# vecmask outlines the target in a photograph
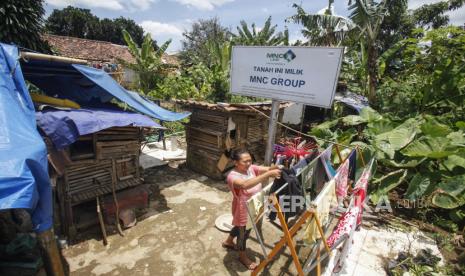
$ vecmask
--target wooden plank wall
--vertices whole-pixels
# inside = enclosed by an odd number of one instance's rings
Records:
[[[193,109],[190,122],[186,127],[187,155],[187,164],[192,170],[208,176],[214,179],[224,179],[223,173],[217,169],[217,165],[223,153],[227,152],[226,139],[230,135],[231,148],[248,148],[258,162],[263,162],[265,147],[266,135],[268,127],[268,121],[257,115],[247,113],[231,112],[222,112],[203,109]],[[236,127],[232,136],[227,132],[229,116],[231,117]]]

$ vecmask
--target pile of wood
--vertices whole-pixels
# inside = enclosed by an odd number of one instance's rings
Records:
[[[73,215],[73,208],[85,202],[95,201],[97,196],[114,193],[119,190],[138,185],[143,183],[139,169],[139,158],[142,139],[146,130],[136,127],[114,127],[90,135],[82,136],[75,142],[63,151],[57,152],[47,140],[50,164],[54,167],[52,177],[56,185],[55,189],[57,196],[61,225],[61,229],[71,240],[76,233],[76,221]]]
[[[262,115],[255,111],[246,104],[212,104],[203,102],[187,101],[177,101],[178,104],[192,112],[189,123],[186,126],[187,158],[187,164],[192,170],[208,176],[214,179],[224,179],[223,173],[233,165],[228,159],[225,154],[237,148],[245,148],[249,150],[255,159],[255,162],[262,163],[265,152],[268,128],[268,120]],[[252,103],[253,107],[269,115],[271,110],[271,103]],[[285,107],[288,104],[282,104],[281,108]],[[284,111],[281,109],[280,119]]]

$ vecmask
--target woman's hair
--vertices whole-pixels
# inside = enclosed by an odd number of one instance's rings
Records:
[[[230,158],[235,161],[239,161],[241,157],[242,154],[250,154],[248,150],[246,149],[236,149],[232,151],[230,155]]]

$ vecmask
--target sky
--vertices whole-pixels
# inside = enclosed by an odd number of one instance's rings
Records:
[[[245,20],[248,24],[255,23],[257,27],[261,27],[268,16],[272,16],[272,23],[278,25],[277,31],[282,31],[286,25],[289,29],[291,42],[303,38],[300,32],[301,27],[296,24],[284,22],[286,18],[296,13],[292,7],[293,3],[301,4],[307,13],[315,13],[327,6],[328,0],[313,0],[309,1],[295,0],[166,0],[45,0],[46,17],[55,9],[61,9],[69,5],[76,7],[90,9],[92,13],[100,18],[114,18],[122,16],[133,19],[138,24],[142,26],[145,32],[151,33],[152,37],[160,44],[171,38],[173,40],[167,52],[173,53],[181,50],[182,33],[190,28],[191,24],[199,19],[208,19],[214,17],[218,17],[222,25],[230,28],[234,33],[241,20]],[[465,21],[465,7],[449,13],[451,23],[455,25],[463,25]],[[348,0],[335,0],[335,14],[346,16],[349,14],[347,7]],[[416,8],[424,4],[436,2],[440,0],[409,0],[409,8]]]

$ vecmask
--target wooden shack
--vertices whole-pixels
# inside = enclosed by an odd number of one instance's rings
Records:
[[[254,108],[268,115],[271,113],[271,102],[259,103],[237,104],[229,104],[223,103],[213,104],[204,102],[188,101],[177,101],[178,104],[192,112],[189,123],[186,126],[187,158],[187,164],[192,170],[208,176],[214,179],[224,179],[223,173],[233,165],[227,159],[224,153],[237,148],[245,148],[249,150],[257,163],[263,163],[266,145],[269,120],[264,116],[257,112]],[[279,117],[281,120],[283,113],[283,108],[289,105],[283,102],[280,107]],[[278,127],[277,136],[281,135]]]
[[[49,154],[49,162],[54,169],[50,176],[54,178],[57,203],[56,214],[59,214],[60,227],[62,232],[72,239],[77,232],[78,227],[74,212],[74,208],[81,204],[91,201],[95,202],[96,197],[114,193],[120,190],[142,184],[143,180],[139,168],[139,158],[141,146],[144,135],[153,130],[136,127],[112,127],[92,134],[79,137],[79,139],[64,150],[57,152],[48,138],[45,138]]]

